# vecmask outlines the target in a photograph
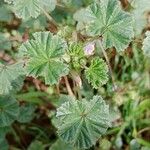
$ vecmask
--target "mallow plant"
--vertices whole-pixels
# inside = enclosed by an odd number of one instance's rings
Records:
[[[77,28],[62,25],[49,14],[53,13],[58,5],[58,1],[54,0],[3,0],[10,5],[9,6],[15,15],[22,20],[35,19],[41,15],[45,15],[50,23],[56,28],[55,32],[46,30],[33,33],[18,47],[17,60],[9,64],[0,62],[0,136],[4,137],[3,132],[15,121],[26,122],[26,119],[19,115],[27,109],[20,106],[18,101],[16,99],[15,94],[22,88],[25,77],[31,77],[37,80],[41,80],[47,87],[52,86],[57,88],[62,85],[61,79],[65,82],[68,93],[67,99],[57,107],[54,117],[54,124],[57,130],[57,135],[59,139],[65,143],[69,143],[71,147],[70,149],[88,149],[96,144],[100,137],[106,135],[108,128],[113,128],[111,114],[108,101],[104,99],[100,92],[93,92],[94,94],[89,97],[83,94],[82,90],[86,80],[89,86],[91,91],[97,91],[102,87],[106,87],[108,83],[113,94],[118,91],[118,86],[114,74],[110,60],[108,55],[112,49],[116,51],[116,55],[123,55],[129,46],[141,32],[139,25],[135,23],[137,22],[136,10],[124,10],[119,0],[94,0],[88,3],[89,5],[75,11],[73,18]],[[146,56],[150,56],[150,33],[148,30],[147,32],[142,46],[143,52]],[[30,105],[30,112],[32,112],[36,109]],[[136,7],[140,2],[136,1]],[[30,120],[29,116],[27,120]],[[59,94],[64,94],[60,92]]]

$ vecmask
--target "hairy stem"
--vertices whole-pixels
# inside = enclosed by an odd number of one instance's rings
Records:
[[[81,90],[79,86],[75,87],[77,88],[78,98],[79,100],[83,100],[82,99],[81,91],[79,90]]]
[[[42,7],[41,10],[42,10],[44,14],[50,22],[52,22],[57,28],[58,26],[58,25],[56,21],[49,15],[51,14],[48,14]]]
[[[113,72],[110,64],[109,59],[106,52],[104,48],[101,40],[98,40],[99,45],[102,50],[102,52],[106,60],[106,62],[109,68],[110,75],[111,77],[114,90],[116,90],[115,79],[113,75]]]
[[[70,86],[67,76],[64,77],[64,78],[67,90],[69,95],[74,97],[74,95]]]

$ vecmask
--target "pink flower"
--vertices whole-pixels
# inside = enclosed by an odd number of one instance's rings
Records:
[[[91,43],[87,43],[84,48],[84,54],[87,56],[93,55],[94,53],[95,47],[95,43],[93,42],[89,42]]]

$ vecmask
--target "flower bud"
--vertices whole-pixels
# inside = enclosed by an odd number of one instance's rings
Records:
[[[90,56],[94,54],[95,47],[95,43],[93,42],[89,42],[91,43],[87,43],[84,48],[84,53],[86,56]]]

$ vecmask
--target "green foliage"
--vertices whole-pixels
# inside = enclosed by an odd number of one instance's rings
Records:
[[[11,125],[11,123],[13,123],[17,118],[19,114],[19,105],[17,101],[15,100],[16,99],[10,96],[0,96],[0,127],[5,127]]]
[[[5,138],[4,139],[0,139],[0,146],[1,150],[8,150],[8,147],[9,149],[8,143]]]
[[[1,6],[0,7],[0,21],[6,22],[10,22],[11,21],[13,16],[12,17],[11,11],[7,6],[3,5]],[[6,46],[7,46],[7,45],[6,44]]]
[[[51,150],[61,150],[59,149],[66,150],[78,150],[75,148],[71,145],[67,143],[65,143],[61,140],[59,139],[48,149]]]
[[[79,0],[81,1],[77,0],[61,0],[60,2],[67,7],[71,8],[70,7],[73,9],[76,9],[82,6],[83,5],[88,5],[94,0]]]
[[[20,30],[24,32],[25,29],[28,28],[34,31],[40,30],[44,30],[47,25],[47,21],[45,16],[41,15],[36,18],[31,18],[26,21],[22,22],[21,27],[20,25]]]
[[[150,53],[150,31],[149,31],[150,4],[149,0],[45,0],[0,0],[0,150],[19,150],[23,149],[32,150],[75,150],[79,149],[96,150],[120,149],[143,150],[148,150],[150,147],[149,139],[150,93],[150,63],[149,59]],[[110,82],[108,82],[108,70],[110,73]],[[145,39],[143,37],[143,32],[147,33]],[[105,102],[102,97],[107,100]]]
[[[35,141],[31,143],[28,149],[29,150],[44,150],[45,149],[43,144],[41,144],[43,143],[37,140],[35,140]]]
[[[17,0],[12,0],[10,1],[11,0],[5,2],[11,3],[12,1],[13,5],[13,8],[16,15],[20,18],[25,19],[29,19],[31,17],[36,18],[44,11],[42,10],[47,11],[53,11],[55,8],[56,4],[56,0],[29,0],[25,1],[19,0],[15,1]]]
[[[134,30],[136,35],[140,35],[143,29],[146,25],[147,23],[146,15],[149,11],[150,13],[150,1],[148,0],[141,0],[143,1],[139,0],[129,0],[130,3],[131,1],[131,5],[133,8],[131,11],[134,17]]]
[[[138,140],[134,139],[130,142],[130,149],[133,150],[140,150],[140,144],[136,141]]]
[[[100,139],[100,150],[109,150],[111,147],[111,145],[110,141],[106,139],[102,139],[101,141]]]
[[[18,86],[22,85],[21,84],[21,81],[19,80],[20,81],[18,84],[18,79],[24,74],[23,65],[22,63],[18,63],[10,65],[5,65],[1,63],[0,64],[0,84],[1,82],[0,87],[0,95],[6,95],[18,88]]]
[[[82,65],[85,61],[84,53],[83,48],[83,44],[81,43],[74,43],[70,44],[68,52],[71,59],[72,67],[73,68],[77,70],[81,68]]]
[[[74,17],[79,23],[79,27],[84,27],[86,31],[86,34],[92,36],[102,36],[105,48],[109,48],[114,47],[118,50],[116,51],[123,51],[128,46],[131,41],[133,36],[132,17],[130,14],[122,10],[122,9],[118,1],[119,0],[101,0],[99,3],[99,1],[92,4],[88,7],[86,9],[82,9],[77,12]]]
[[[144,40],[142,50],[143,48],[144,53],[146,56],[150,56],[150,31],[147,31],[146,34],[146,38]]]
[[[4,0],[4,2],[6,2],[10,4],[13,3],[14,0]]]
[[[22,123],[26,123],[31,121],[32,120],[34,116],[34,112],[36,108],[34,105],[30,104],[25,104],[27,105],[24,105],[19,108],[20,110],[20,112],[17,120]]]
[[[7,126],[3,127],[0,127],[0,140],[5,138],[6,133],[11,129]]]
[[[20,55],[24,55],[23,56],[28,58],[27,66],[26,68],[29,76],[33,76],[36,77],[40,76],[44,77],[46,85],[47,84],[51,84],[49,85],[57,84],[61,77],[67,75],[69,71],[68,66],[67,64],[63,63],[63,57],[67,48],[67,45],[65,41],[60,37],[49,32],[38,32],[33,34],[33,39],[28,41],[21,46],[20,49]]]
[[[90,83],[92,84],[93,88],[97,88],[96,89],[103,85],[107,83],[108,79],[108,69],[107,65],[104,61],[104,60],[99,58],[95,58],[93,59],[92,60],[90,66],[85,71],[85,75],[89,82]]]
[[[90,147],[95,144],[99,137],[104,134],[109,126],[110,126],[109,109],[108,105],[106,105],[103,99],[99,96],[94,96],[92,100],[88,101],[84,99],[82,101],[72,100],[72,99],[68,102],[62,104],[62,106],[57,109],[57,113],[56,116],[58,120],[57,129],[58,127],[58,135],[66,142],[70,143],[74,145],[78,148],[83,148],[85,149]]]
[[[12,45],[11,44],[11,43],[8,39],[4,34],[0,32],[0,51],[3,50],[10,50]],[[0,17],[0,21],[1,19],[4,20],[6,19]],[[0,11],[1,12],[1,8]],[[3,11],[3,10],[2,9],[2,11]],[[0,13],[0,14],[1,14],[2,13]]]

